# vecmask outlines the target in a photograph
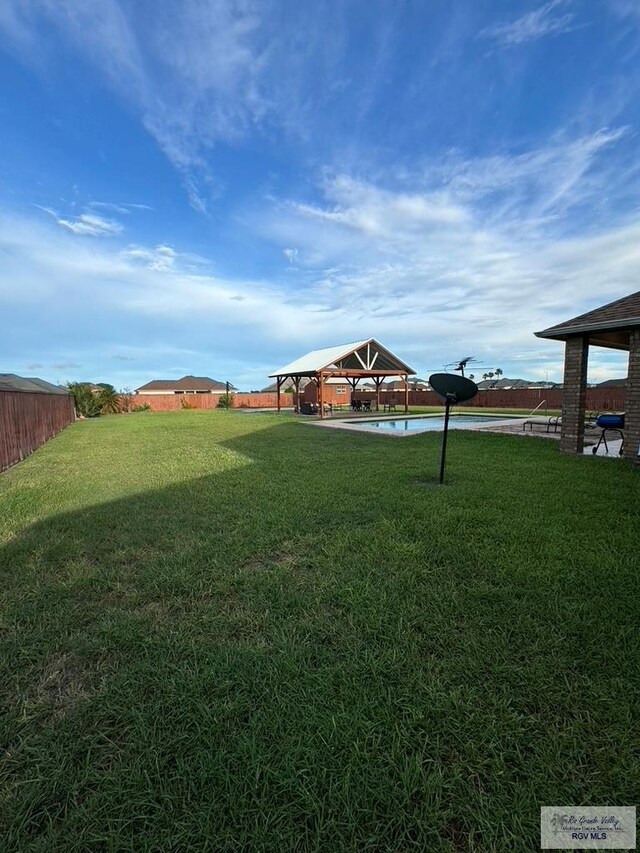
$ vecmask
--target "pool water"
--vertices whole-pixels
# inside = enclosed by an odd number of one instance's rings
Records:
[[[376,428],[381,430],[406,431],[442,431],[444,427],[444,417],[431,416],[422,418],[404,418],[351,422],[351,426],[366,429]],[[482,416],[474,416],[454,415],[450,417],[449,427],[460,429],[484,423],[495,422],[501,418]]]

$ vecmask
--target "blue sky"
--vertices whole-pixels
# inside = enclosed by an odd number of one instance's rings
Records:
[[[632,0],[553,0],[545,3],[490,0],[295,2],[208,0],[2,0],[0,21],[0,369],[60,381],[84,379],[134,388],[145,381],[191,373],[229,380],[242,389],[263,387],[270,371],[311,348],[376,336],[424,375],[469,353],[512,376],[561,379],[562,346],[534,338],[533,332],[640,288],[640,4]],[[627,358],[610,351],[593,349],[590,379],[624,375]]]

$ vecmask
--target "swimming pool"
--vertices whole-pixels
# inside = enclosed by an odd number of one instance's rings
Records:
[[[349,422],[348,426],[354,429],[370,430],[377,429],[384,431],[410,432],[415,431],[442,431],[444,426],[444,416],[427,416],[429,417],[381,419],[366,421]],[[453,429],[462,429],[472,427],[480,424],[495,423],[503,419],[499,417],[456,415],[450,417],[449,427]]]

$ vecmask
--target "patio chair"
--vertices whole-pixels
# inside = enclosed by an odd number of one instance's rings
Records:
[[[547,418],[537,417],[539,418],[531,418],[523,422],[523,431],[526,431],[526,427],[529,426],[531,432],[534,426],[544,426],[547,433],[548,433],[553,429],[554,434],[562,424],[562,420],[560,416],[552,416]]]

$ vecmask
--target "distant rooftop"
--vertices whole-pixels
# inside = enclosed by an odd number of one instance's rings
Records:
[[[175,391],[190,391],[197,392],[226,391],[226,383],[206,377],[197,377],[190,374],[179,379],[165,379],[153,380],[136,389],[136,393],[146,391],[163,391],[167,393],[171,393]],[[233,391],[237,390],[231,383],[228,387]]]
[[[36,377],[24,377],[11,373],[0,374],[0,390],[9,391],[18,391],[36,393],[61,394],[67,395],[69,392],[65,387],[59,386]]]

